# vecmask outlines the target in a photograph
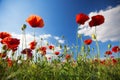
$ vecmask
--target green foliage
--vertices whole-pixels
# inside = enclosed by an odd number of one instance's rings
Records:
[[[77,61],[76,62],[72,60],[72,59],[65,62],[61,62],[58,60],[54,60],[51,62],[45,61],[47,60],[41,61],[36,63],[29,60],[23,61],[21,62],[23,63],[17,63],[17,61],[14,61],[12,66],[10,67],[8,67],[6,61],[1,59],[0,62],[0,80],[119,80],[120,78],[120,72],[119,74],[120,68],[120,63],[118,63],[114,65],[109,65],[109,66],[98,63],[100,62],[94,63],[92,63],[90,59],[86,59],[86,61],[85,62],[81,56],[79,56]]]

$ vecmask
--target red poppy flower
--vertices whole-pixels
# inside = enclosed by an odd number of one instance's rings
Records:
[[[110,51],[106,51],[105,54],[108,55],[112,55],[112,52]]]
[[[0,57],[2,58],[6,57],[6,53],[0,53]]]
[[[91,39],[88,39],[84,40],[84,42],[86,45],[90,45],[92,42],[92,40]]]
[[[32,53],[32,50],[30,48],[26,48],[22,50],[21,53],[24,54]]]
[[[44,55],[46,54],[46,50],[47,48],[43,46],[41,47],[40,48],[41,54]]]
[[[47,48],[43,46],[41,48],[40,46],[40,51],[46,51]]]
[[[82,13],[78,14],[76,16],[76,22],[79,24],[85,25],[84,24],[88,19],[89,21],[89,17],[85,14]]]
[[[50,50],[53,50],[54,48],[53,44],[52,46],[51,44],[49,47]]]
[[[36,28],[42,28],[44,26],[44,22],[42,18],[40,16],[34,15],[29,16],[31,17],[27,17],[29,18],[25,21],[28,22],[31,27]]]
[[[41,51],[42,56],[46,55],[46,51]]]
[[[106,60],[100,60],[100,63],[104,65],[105,65]]]
[[[32,58],[33,54],[32,55],[32,50],[30,48],[26,48],[20,52],[23,54],[27,54],[28,59],[29,58]]]
[[[119,46],[115,46],[112,48],[112,52],[116,53],[119,52],[120,52],[120,50]]]
[[[92,63],[98,63],[100,61],[96,58],[92,60]]]
[[[20,44],[20,40],[16,38],[13,38],[7,37],[3,39],[2,38],[1,43],[6,45],[8,49],[10,49],[14,51],[15,49],[16,51],[19,44]]]
[[[97,16],[93,16],[91,21],[89,23],[90,28],[91,27],[100,25],[104,23],[104,16],[100,15],[95,15]]]
[[[7,37],[11,37],[11,34],[10,34],[6,32],[0,32],[0,38],[3,39]]]
[[[48,60],[51,60],[51,57],[48,57]]]
[[[31,59],[33,55],[34,54],[31,53],[27,54],[27,57]]]
[[[110,56],[111,59],[115,58],[113,57],[115,56]]]
[[[118,61],[117,60],[113,58],[112,61],[113,64],[116,64]]]
[[[9,58],[7,58],[8,67],[11,67],[13,64],[12,60]]]
[[[37,42],[35,41],[34,41],[30,42],[29,46],[30,44],[30,49],[34,50],[37,44]]]
[[[65,59],[67,59],[67,60],[71,58],[71,55],[70,54],[66,54]]]
[[[56,50],[55,55],[59,55],[61,53],[57,51]]]

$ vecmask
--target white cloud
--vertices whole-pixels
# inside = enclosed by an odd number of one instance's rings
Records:
[[[39,38],[47,39],[53,36],[50,35],[52,34],[43,34],[39,36],[41,37]]]
[[[58,36],[54,36],[54,39],[59,40],[59,37]]]
[[[60,40],[62,39],[58,40],[59,43],[64,44],[64,40]]]
[[[89,17],[94,16],[92,15],[100,14],[104,16],[105,18],[105,23],[104,23],[101,25],[96,27],[97,33],[97,37],[98,41],[100,41],[104,42],[109,40],[112,41],[116,41],[120,40],[120,5],[118,6],[117,6],[113,8],[110,6],[106,9],[108,10],[101,10],[98,12],[91,12],[89,15]],[[85,25],[83,25],[79,26],[78,34],[79,33],[80,34],[84,34],[86,36],[91,36],[91,34],[93,34],[95,30],[94,29],[96,28],[93,28],[95,27],[91,28],[88,26],[88,22],[86,22]]]
[[[64,44],[65,40],[64,40],[57,36],[54,36],[54,39],[58,41],[58,43]]]

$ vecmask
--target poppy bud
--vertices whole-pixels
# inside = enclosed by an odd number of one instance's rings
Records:
[[[84,45],[83,47],[82,45],[82,51],[86,50],[85,49]]]
[[[26,29],[26,24],[23,24],[22,28],[21,29],[22,31]]]
[[[94,34],[93,33],[91,37],[93,38],[91,39],[96,39],[96,35]]]
[[[59,48],[62,49],[62,45],[60,43]]]
[[[6,50],[7,48],[6,44],[5,46],[4,44],[2,47],[3,50]]]
[[[108,49],[112,48],[111,47],[111,44],[108,44]]]
[[[88,52],[90,52],[90,47],[88,47]]]
[[[77,38],[81,38],[81,34],[76,35],[79,37]]]

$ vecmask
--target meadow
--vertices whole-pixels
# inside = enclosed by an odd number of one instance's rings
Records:
[[[74,46],[69,46],[58,44],[58,47],[63,51],[61,52],[53,50],[57,47],[48,43],[47,42],[47,46],[41,45],[37,45],[36,37],[34,33],[34,38],[29,45],[30,46],[26,46],[26,40],[24,39],[27,39],[25,35],[26,35],[25,31],[28,25],[24,24],[21,29],[23,37],[24,40],[20,41],[18,38],[13,38],[11,34],[7,32],[0,32],[0,42],[1,46],[0,59],[0,80],[120,80],[120,60],[119,56],[117,57],[112,56],[112,54],[116,54],[119,55],[120,53],[120,47],[119,45],[113,46],[109,44],[108,45],[108,50],[106,50],[105,55],[104,53],[105,57],[103,60],[100,56],[99,43],[97,40],[97,36],[96,31],[95,29],[95,33],[91,35],[91,38],[84,40],[81,38],[85,36],[80,35],[76,34],[76,44],[79,39],[83,45],[80,46],[80,50],[78,50],[79,43],[75,45],[74,50],[73,52],[68,51],[68,47],[72,47]],[[30,15],[26,21],[33,29],[42,28],[44,27],[44,21],[40,16],[34,15]],[[89,23],[89,27],[96,27],[104,23],[104,16],[100,15],[96,15],[92,17],[90,22]],[[76,23],[80,25],[83,25],[90,18],[85,14],[81,13],[76,15]],[[93,41],[96,43],[97,53],[95,56],[91,56],[91,53],[92,49],[90,45]],[[53,54],[57,56],[57,58],[50,57],[46,57],[47,51],[47,50],[51,50],[53,52],[50,54]],[[22,43],[21,52],[19,49],[20,42]],[[11,57],[10,59],[7,55],[11,53]],[[75,59],[73,54],[77,54],[77,56]],[[20,54],[19,56],[15,56],[15,54]]]

